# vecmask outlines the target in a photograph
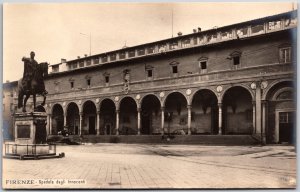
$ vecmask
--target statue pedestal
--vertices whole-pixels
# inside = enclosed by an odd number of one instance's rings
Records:
[[[46,143],[46,135],[47,137],[46,130],[47,118],[47,114],[43,112],[35,112],[27,113],[29,112],[25,113],[16,113],[14,117],[15,117],[15,122],[14,126],[15,130],[15,143],[18,144],[41,144]]]
[[[16,113],[14,116],[15,140],[15,142],[9,142],[5,143],[5,157],[16,158],[22,159],[27,158],[35,159],[42,158],[49,158],[64,157],[64,152],[56,156],[56,144],[46,144],[47,132],[46,134],[47,116],[45,112],[27,112],[25,113]]]

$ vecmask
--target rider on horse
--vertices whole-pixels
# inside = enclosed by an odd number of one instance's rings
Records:
[[[48,63],[44,63],[38,64],[36,60],[34,58],[36,53],[32,52],[30,54],[30,58],[27,58],[23,57],[22,60],[24,63],[24,69],[23,78],[19,81],[19,85],[18,87],[19,91],[18,100],[18,108],[24,107],[23,108],[23,112],[26,112],[26,103],[31,94],[33,97],[34,111],[36,108],[36,94],[38,94],[44,97],[43,103],[41,105],[45,105],[46,96],[48,92],[45,89],[44,78],[47,76],[48,72]],[[25,99],[22,98],[26,95]]]
[[[37,62],[34,58],[35,57],[35,53],[32,51],[30,54],[30,58],[27,58],[23,57],[22,60],[24,63],[24,70],[22,82],[22,85],[25,89],[26,93],[28,93],[30,92],[31,84],[38,67],[38,63]]]

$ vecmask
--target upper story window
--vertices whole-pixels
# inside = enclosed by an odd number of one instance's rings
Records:
[[[208,35],[207,38],[207,42],[213,42],[217,41],[217,34],[211,34],[213,35]]]
[[[147,79],[148,80],[152,80],[153,78],[153,67],[149,65],[146,65],[145,68]]]
[[[178,72],[178,66],[176,65],[177,66],[172,66],[172,70],[173,74],[177,74]]]
[[[158,46],[158,51],[161,52],[165,52],[166,50],[166,45],[164,44]]]
[[[182,47],[189,47],[191,44],[191,39],[186,39],[182,41]]]
[[[87,87],[90,88],[91,84],[91,77],[87,75],[85,78],[86,80]]]
[[[108,61],[108,57],[106,55],[102,57],[102,63],[104,63]]]
[[[141,56],[141,55],[145,55],[145,49],[139,49],[138,51],[138,55]]]
[[[110,61],[115,61],[116,59],[116,54],[114,53],[115,54],[111,54],[110,57]]]
[[[195,45],[199,44],[198,43],[197,37],[194,37],[193,40],[193,44]]]
[[[281,28],[281,21],[279,20],[280,21],[276,21],[268,22],[268,28],[267,29],[271,31],[272,30],[277,30]]]
[[[155,47],[154,46],[152,47],[148,47],[147,49],[147,53],[150,54],[154,53]]]
[[[283,47],[279,48],[279,59],[280,63],[287,63],[291,62],[291,47],[289,46],[287,47]]]
[[[199,65],[199,69],[201,74],[204,73],[208,72],[207,71],[207,64],[208,58],[206,57],[201,57],[198,59]]]
[[[102,75],[104,76],[105,86],[108,86],[110,81],[110,74],[106,72]]]
[[[135,55],[135,50],[131,50],[130,52],[129,50],[129,54],[128,52],[129,57],[134,57]]]
[[[95,58],[93,61],[93,64],[99,64],[99,58]]]
[[[172,73],[173,77],[178,77],[178,71],[179,73],[178,68],[179,62],[175,61],[172,61],[170,64],[172,69]]]
[[[52,71],[53,73],[58,72],[59,72],[59,65],[54,65],[56,66],[52,66]]]
[[[179,48],[178,47],[178,42],[173,42],[171,43],[170,44],[170,48],[171,50]]]
[[[221,38],[222,40],[231,39],[232,37],[232,32],[230,31],[225,31],[227,32],[222,32],[221,34]]]
[[[255,34],[255,35],[264,33],[264,24],[258,24],[260,25],[251,26],[251,34]]]
[[[241,64],[241,52],[239,51],[235,51],[233,52],[232,52],[228,58],[228,59],[232,60],[233,68],[235,69],[240,68]]]
[[[91,60],[87,60],[86,62],[88,63],[85,65],[90,66],[91,64]]]
[[[124,52],[120,52],[119,55],[120,60],[121,59],[125,59],[126,57],[126,53]]]
[[[206,39],[207,40],[205,36],[201,36],[199,39],[199,43],[202,44],[206,43]]]
[[[75,88],[74,87],[74,81],[71,81],[70,84],[71,89]]]
[[[248,32],[248,28],[246,27],[238,29],[237,29],[236,33],[238,37],[243,37],[247,36]]]
[[[286,27],[290,27],[298,25],[297,24],[297,17],[295,16],[296,17],[286,19],[284,25]]]
[[[84,67],[84,61],[79,61],[79,67]]]

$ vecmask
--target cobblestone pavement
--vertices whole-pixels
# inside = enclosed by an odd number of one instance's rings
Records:
[[[58,152],[65,152],[66,157],[59,159],[27,160],[3,159],[3,187],[14,188],[18,187],[25,188],[116,188],[120,189],[131,188],[246,188],[296,188],[296,155],[294,147],[290,146],[214,146],[192,145],[151,145],[129,144],[93,144],[95,145],[58,146]],[[33,179],[33,182],[29,184],[13,184],[13,180],[19,182],[25,179]]]

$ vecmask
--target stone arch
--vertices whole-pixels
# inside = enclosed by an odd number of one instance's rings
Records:
[[[172,91],[167,93],[166,94],[162,100],[162,107],[165,107],[166,99],[167,101],[168,96],[174,93],[178,93],[181,94],[185,99],[188,106],[189,104],[189,100],[185,93],[182,91]]]
[[[149,96],[150,95],[151,95],[157,98],[160,103],[160,106],[162,106],[162,102],[160,98],[160,97],[153,93],[149,93],[151,94],[146,94],[142,96],[140,100],[140,103],[141,105],[145,97]]]
[[[263,98],[265,100],[266,114],[265,119],[266,117],[266,125],[265,123],[266,131],[266,139],[267,143],[275,143],[288,142],[294,144],[296,140],[295,135],[296,128],[295,127],[295,113],[296,109],[295,104],[295,95],[294,91],[295,89],[294,82],[290,79],[280,79],[282,80],[277,80],[271,83],[268,87],[264,93]],[[291,97],[287,99],[277,99],[277,96],[281,93],[288,90],[292,93]],[[288,116],[289,122],[284,122],[284,119]]]
[[[66,123],[69,134],[73,134],[75,135],[79,134],[80,122],[80,109],[76,102],[69,102],[66,106]]]
[[[57,103],[52,106],[51,114],[52,122],[51,128],[52,126],[52,133],[49,134],[57,134],[61,133],[61,132],[64,128],[64,111],[63,106]]]
[[[159,134],[161,131],[161,102],[157,96],[153,94],[146,94],[141,100],[141,134],[147,135],[152,134]]]
[[[248,89],[243,86],[234,86],[225,90],[222,96],[222,109],[223,115],[222,113],[223,118],[222,125],[222,134],[251,134],[253,131],[253,106],[252,104],[253,98],[251,94]]]
[[[85,134],[94,135],[98,132],[96,132],[97,128],[96,126],[97,124],[97,108],[95,102],[91,100],[86,100],[82,105],[82,125],[81,134]]]
[[[99,131],[101,135],[111,135],[116,134],[115,126],[116,120],[116,105],[112,98],[103,98],[99,104],[100,105],[99,109],[100,113],[100,126]]]
[[[136,134],[138,133],[137,124],[137,109],[138,105],[135,99],[130,96],[125,96],[120,100],[119,104],[120,116],[120,120],[119,134],[124,135],[131,135]]]
[[[122,97],[121,97],[117,103],[116,104],[117,109],[120,109],[120,107],[122,100],[124,100],[126,98],[130,98],[134,100],[136,104],[137,108],[139,106],[139,102],[134,98],[134,96],[127,95]]]
[[[240,85],[235,85],[227,87],[223,90],[219,97],[219,102],[222,102],[225,94],[228,90],[234,87],[241,87],[247,90],[251,96],[252,101],[256,100],[255,99],[255,95],[254,92],[250,89],[251,88],[247,86],[242,84],[238,84]]]
[[[201,88],[196,90],[191,93],[190,97],[190,101],[188,103],[192,104],[192,102],[196,93],[202,90],[207,90],[213,92],[211,93],[215,93],[214,94],[218,100],[218,95],[216,91],[214,89],[207,87],[205,88]]]
[[[194,134],[218,134],[218,98],[214,91],[210,89],[207,89],[203,88],[205,89],[200,89],[195,92],[192,97],[191,104],[191,133]]]
[[[270,94],[270,90],[274,89],[272,88],[274,87],[280,83],[285,82],[291,82],[292,84],[293,80],[291,79],[279,79],[277,80],[276,80],[269,84],[269,85],[263,93],[262,96],[262,100],[267,100],[268,98],[266,97]]]
[[[188,112],[187,108],[188,104],[188,101],[185,95],[180,92],[172,92],[167,95],[164,102],[165,111],[164,116],[165,114],[164,121],[165,119],[164,128],[164,132],[172,134],[173,133],[188,133]]]
[[[97,104],[95,103],[96,102],[91,99],[86,99],[88,100],[84,100],[81,105],[81,111],[83,112],[84,107],[86,103],[91,102],[94,104],[94,107],[95,105],[97,110]]]

